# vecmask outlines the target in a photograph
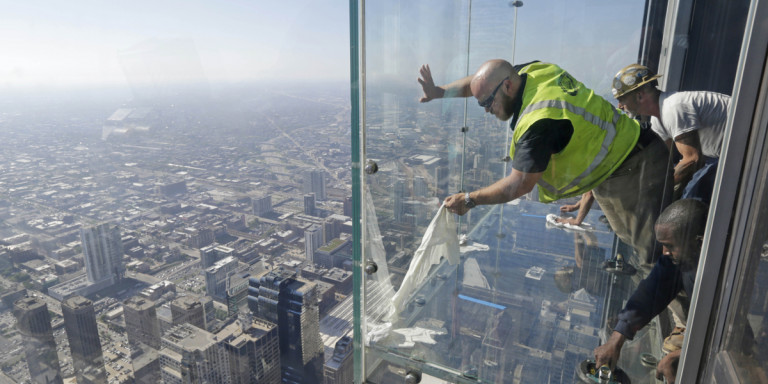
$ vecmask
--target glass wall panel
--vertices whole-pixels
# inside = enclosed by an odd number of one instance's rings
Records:
[[[365,306],[362,334],[366,348],[364,365],[366,381],[376,383],[399,381],[409,372],[433,376],[451,382],[577,382],[582,364],[611,335],[619,312],[654,262],[638,256],[628,244],[619,240],[601,204],[594,204],[581,226],[570,228],[549,222],[547,216],[560,216],[560,205],[578,203],[579,193],[549,204],[543,203],[536,189],[505,204],[482,204],[462,216],[439,210],[444,199],[457,191],[476,192],[513,172],[514,158],[508,158],[513,132],[509,124],[477,106],[478,98],[447,98],[420,103],[423,93],[417,78],[425,79],[425,66],[437,86],[474,74],[487,60],[500,58],[519,65],[536,60],[556,64],[600,98],[616,105],[611,89],[616,72],[637,60],[643,28],[645,1],[576,3],[563,1],[518,2],[434,1],[364,1],[362,67],[364,115],[362,130],[364,162],[371,172],[365,174],[361,185],[364,246],[363,251]],[[661,338],[654,321],[624,345],[618,365],[635,382],[655,382],[655,374],[640,358],[660,357]],[[664,179],[667,155],[660,144],[660,179]],[[629,118],[609,105],[609,120]],[[628,158],[635,156],[636,135],[627,149]],[[646,198],[635,189],[632,199]],[[645,169],[644,161],[635,166]]]
[[[709,336],[712,340],[712,346],[707,353],[704,372],[702,381],[713,380],[717,382],[768,383],[768,370],[765,362],[768,357],[768,298],[765,291],[768,286],[768,225],[764,218],[768,211],[768,181],[766,125],[765,83],[764,62],[745,65],[744,74],[757,71],[762,78],[756,101],[747,101],[743,108],[755,111],[753,129],[740,132],[750,138],[746,145],[737,209],[733,216],[733,227],[730,238],[732,242],[723,259],[721,293],[714,307],[718,316],[714,318],[714,336]],[[758,40],[768,38],[768,31],[758,29],[753,39]],[[749,100],[752,96],[750,89],[745,89],[740,100]],[[764,55],[766,45],[759,45],[756,49],[758,54]],[[733,156],[735,162],[741,160],[741,156]]]
[[[755,383],[768,383],[768,371],[765,363],[768,359],[768,225],[763,218],[768,212],[768,199],[766,199],[766,172],[768,168],[763,167],[760,187],[755,195],[757,199],[753,206],[751,224],[745,236],[749,245],[741,265],[736,281],[740,283],[734,292],[733,309],[729,310],[729,318],[726,324],[725,352],[733,363],[736,375],[744,382]],[[765,164],[765,157],[761,163]]]

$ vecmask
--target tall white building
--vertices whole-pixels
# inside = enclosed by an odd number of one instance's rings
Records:
[[[125,267],[122,260],[123,256],[123,250],[119,226],[105,223],[91,227],[85,227],[81,228],[80,233],[88,281],[92,284],[108,280],[113,283],[121,279],[124,275],[125,271]]]
[[[305,251],[306,259],[313,264],[315,263],[315,251],[323,245],[323,229],[320,225],[312,224],[305,232]]]
[[[205,270],[206,292],[209,296],[220,298],[226,298],[226,283],[229,276],[238,266],[238,260],[233,256],[229,256],[218,261]]]

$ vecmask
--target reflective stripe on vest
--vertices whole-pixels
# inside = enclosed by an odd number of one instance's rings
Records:
[[[577,185],[586,177],[592,173],[600,164],[608,154],[609,148],[613,142],[617,132],[616,127],[620,116],[617,110],[613,108],[613,118],[610,123],[589,112],[584,108],[575,106],[563,100],[545,100],[530,105],[525,108],[521,114],[521,117],[528,113],[541,109],[552,108],[563,109],[580,116],[589,123],[602,129],[606,134],[602,143],[600,150],[586,170],[572,180],[569,184],[562,188],[558,189],[541,179],[537,183],[551,194],[558,195],[563,193]]]

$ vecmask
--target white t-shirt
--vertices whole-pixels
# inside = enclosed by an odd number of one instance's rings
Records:
[[[659,99],[661,121],[655,117],[651,117],[651,128],[665,141],[675,138],[686,132],[698,130],[702,153],[704,156],[719,158],[722,144],[722,139],[727,117],[727,113],[730,101],[730,96],[714,92],[704,91],[685,91],[676,93],[661,92]]]

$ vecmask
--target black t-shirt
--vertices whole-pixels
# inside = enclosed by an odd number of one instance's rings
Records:
[[[573,133],[573,124],[568,120],[542,119],[532,124],[515,145],[515,152],[512,161],[512,167],[520,172],[529,173],[536,173],[543,172],[547,167],[552,154],[558,153],[566,147],[570,140]]]
[[[568,120],[542,119],[532,124],[516,144],[514,157],[512,161],[512,167],[520,172],[529,173],[543,172],[547,167],[552,154],[558,153],[566,147],[573,133],[573,124]],[[514,129],[521,111],[523,95],[527,79],[527,74],[521,74],[521,85],[516,95],[513,110],[517,111],[510,122],[510,128]],[[537,61],[518,65],[514,67],[518,72],[524,67]]]

